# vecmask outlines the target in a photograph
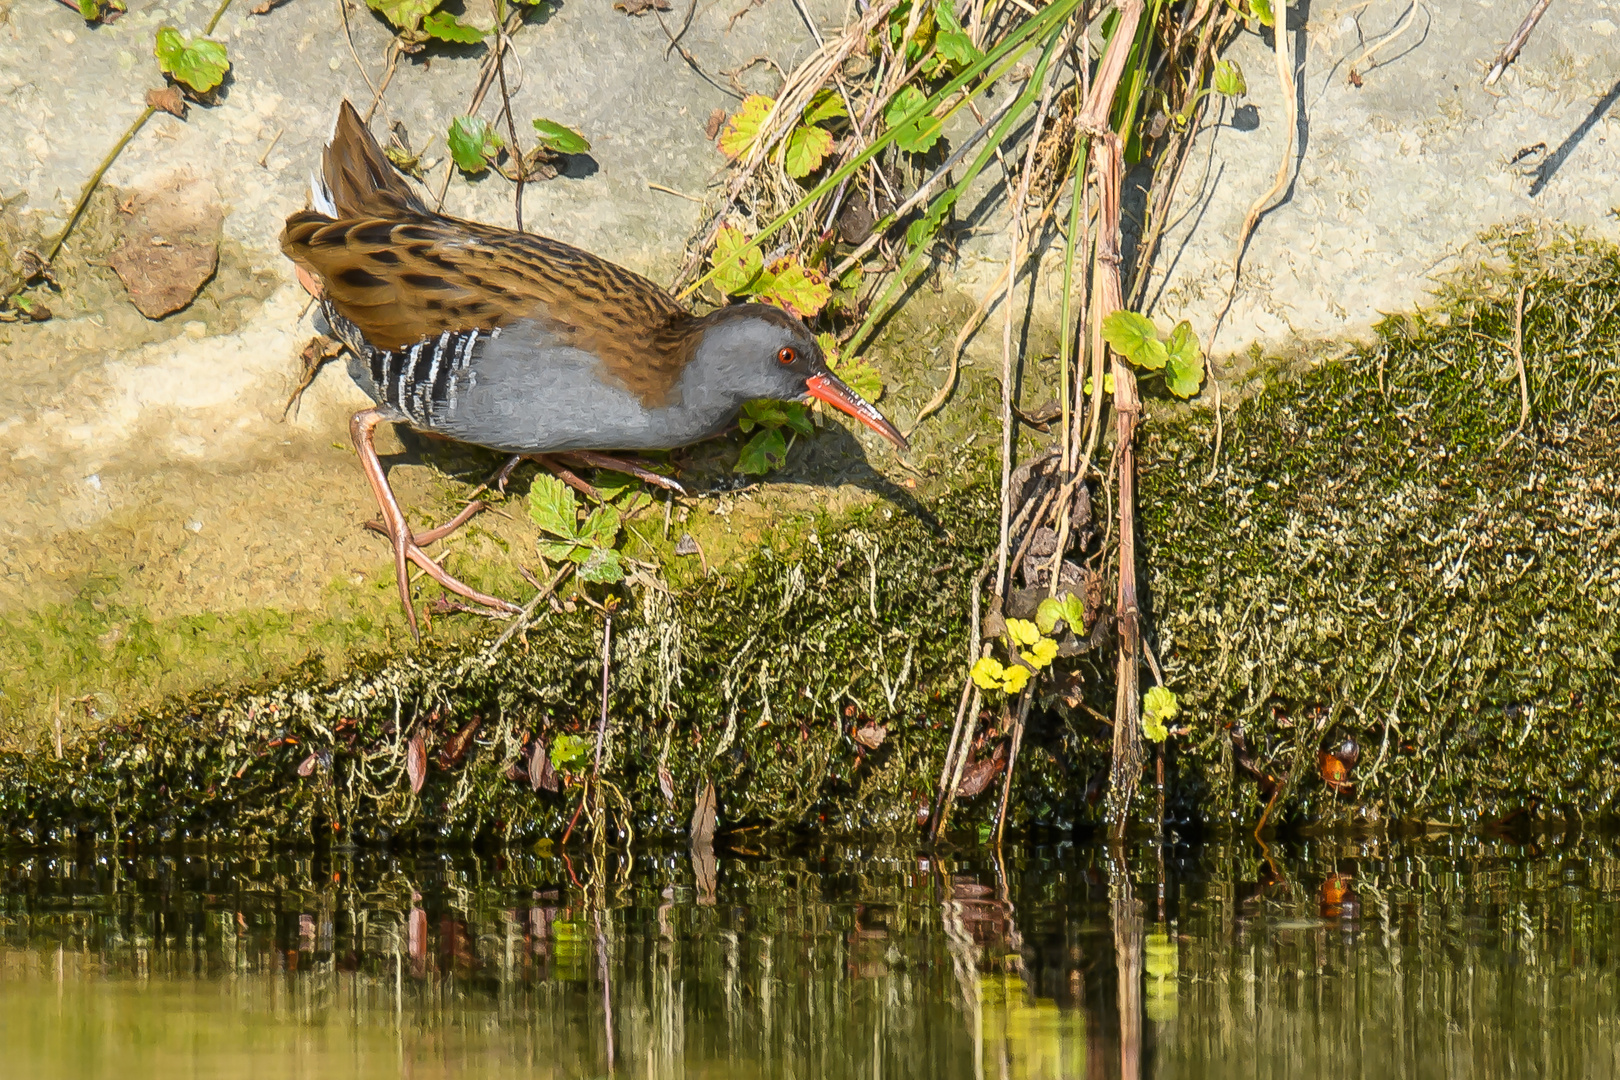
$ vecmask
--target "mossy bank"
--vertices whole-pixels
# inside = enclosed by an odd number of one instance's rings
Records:
[[[1148,639],[1183,710],[1167,753],[1167,804],[1175,818],[1211,823],[1252,820],[1259,810],[1255,769],[1279,780],[1278,821],[1317,825],[1413,820],[1463,825],[1537,803],[1584,815],[1613,811],[1620,756],[1620,572],[1613,543],[1620,534],[1620,259],[1613,250],[1521,234],[1499,237],[1491,257],[1432,312],[1387,320],[1371,345],[1258,359],[1227,393],[1217,458],[1214,411],[1150,401],[1142,437],[1140,515]],[[700,788],[714,781],[723,827],[912,830],[931,791],[955,710],[966,652],[969,583],[995,543],[996,492],[968,479],[917,506],[871,505],[816,525],[789,552],[760,548],[717,574],[639,590],[616,618],[603,775],[623,795],[638,833],[683,828]],[[0,757],[0,815],[11,834],[38,840],[116,834],[142,838],[532,840],[560,837],[579,800],[578,789],[537,790],[528,773],[535,745],[594,730],[599,705],[602,616],[578,604],[491,656],[485,638],[361,660],[335,678],[318,665],[251,692],[201,697],[103,725],[56,750],[48,731]],[[1017,816],[1065,826],[1097,818],[1086,788],[1107,754],[1107,728],[1084,708],[1038,710],[1018,763]],[[1348,736],[1362,748],[1347,791],[1332,792],[1317,775],[1318,749]],[[1517,437],[1520,397],[1512,343],[1521,284],[1530,421]],[[1106,713],[1111,695],[1102,663],[1081,667],[1088,704]],[[406,761],[417,732],[426,750],[426,783],[413,795]],[[993,811],[994,784],[955,819],[969,828]],[[1241,730],[1255,770],[1233,752],[1232,725]],[[1154,807],[1148,782],[1134,808],[1143,817]]]

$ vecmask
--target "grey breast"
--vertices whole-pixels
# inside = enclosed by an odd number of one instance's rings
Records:
[[[663,407],[652,408],[608,378],[596,356],[560,343],[539,324],[530,322],[502,329],[447,332],[398,350],[354,349],[349,372],[378,404],[392,407],[417,428],[511,453],[536,453],[577,449],[610,450],[659,449],[684,445],[717,434],[732,420],[741,401],[722,388],[710,385],[689,367]]]

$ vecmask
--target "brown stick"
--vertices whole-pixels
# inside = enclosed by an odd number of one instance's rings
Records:
[[[1484,85],[1488,87],[1496,83],[1509,65],[1514,61],[1533,30],[1551,3],[1551,0],[1537,0],[1532,8],[1489,70],[1484,80]]]
[[[1502,439],[1497,448],[1498,453],[1510,442],[1522,433],[1527,424],[1530,413],[1530,396],[1523,353],[1523,327],[1526,293],[1529,285],[1521,284],[1517,294],[1515,314],[1515,321],[1513,351],[1521,400],[1520,418],[1514,430]]]

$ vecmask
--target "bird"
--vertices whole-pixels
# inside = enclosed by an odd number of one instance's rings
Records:
[[[448,574],[421,549],[475,513],[471,506],[444,528],[413,534],[373,446],[375,429],[385,422],[524,458],[567,452],[591,463],[638,471],[605,453],[677,449],[724,433],[750,399],[819,400],[847,414],[906,451],[908,442],[894,426],[831,371],[814,334],[793,313],[762,303],[736,303],[695,315],[653,281],[575,246],[547,237],[448,216],[430,209],[391,164],[355,108],[344,99],[318,171],[311,171],[311,207],[288,216],[279,242],[334,335],[349,350],[348,373],[374,404],[352,416],[349,432],[391,541],[401,602],[414,639],[421,638],[409,589],[408,564],[414,563],[450,592],[497,613],[514,613],[516,605],[473,589]]]

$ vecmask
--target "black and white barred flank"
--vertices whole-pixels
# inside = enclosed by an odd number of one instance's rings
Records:
[[[380,403],[393,406],[419,427],[432,429],[437,421],[455,415],[459,390],[476,387],[477,372],[470,369],[479,346],[500,336],[501,329],[483,330],[445,331],[436,338],[427,338],[409,347],[395,350],[383,350],[366,341],[354,324],[329,306],[323,303],[325,317],[336,335],[362,360],[373,385],[373,397]]]

